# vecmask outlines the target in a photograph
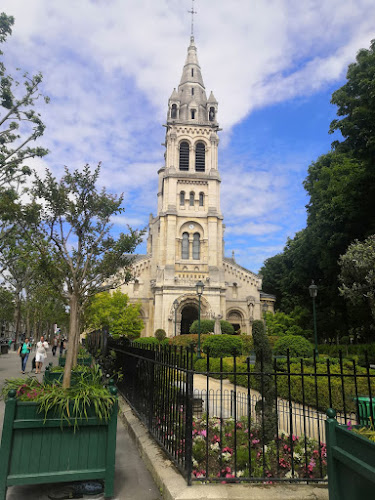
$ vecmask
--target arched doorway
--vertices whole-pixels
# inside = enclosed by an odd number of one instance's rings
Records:
[[[182,310],[181,317],[181,334],[189,334],[190,327],[193,322],[198,319],[198,308],[194,306],[190,305],[186,305]]]

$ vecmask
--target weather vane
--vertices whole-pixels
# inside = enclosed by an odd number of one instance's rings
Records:
[[[194,1],[196,0],[192,0],[192,7],[190,11],[187,12],[192,15],[191,24],[191,37],[195,36],[194,35],[194,14],[198,14],[197,13],[194,9]]]

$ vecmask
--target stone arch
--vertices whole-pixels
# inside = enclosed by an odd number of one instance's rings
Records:
[[[238,307],[232,307],[227,310],[226,317],[226,321],[227,321],[232,324],[235,330],[236,331],[241,330],[239,331],[247,332],[246,324],[245,319],[245,313]]]
[[[179,304],[177,311],[177,330],[182,334],[188,334],[190,326],[194,320],[198,319],[198,295],[191,293],[178,298]],[[211,307],[206,298],[202,294],[201,299],[201,319],[211,318],[212,313]]]

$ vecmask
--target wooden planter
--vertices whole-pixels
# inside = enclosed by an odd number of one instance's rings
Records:
[[[86,357],[78,357],[77,359],[77,363],[78,365],[91,366],[92,362],[92,357],[90,356]],[[66,361],[66,356],[60,356],[58,359],[58,365],[62,367],[65,367]]]
[[[329,500],[362,500],[374,498],[375,486],[375,443],[360,435],[352,431],[348,430],[346,426],[338,424],[335,418],[336,414],[334,410],[330,409],[327,412],[326,429]]]
[[[100,420],[95,416],[88,415],[88,419],[79,420],[77,429],[55,416],[48,417],[44,423],[44,414],[38,413],[38,404],[30,402],[19,402],[16,398],[16,390],[11,390],[6,404],[0,454],[0,500],[6,500],[7,486],[18,485],[52,483],[100,479],[104,480],[105,485],[104,494],[105,498],[112,497],[114,492],[114,478],[117,422],[117,399],[110,420],[106,422]],[[114,387],[110,387],[111,394],[116,394],[118,390]]]

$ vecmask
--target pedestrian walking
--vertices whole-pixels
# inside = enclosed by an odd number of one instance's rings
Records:
[[[47,352],[46,352],[48,348],[49,347],[47,342],[45,341],[43,336],[41,336],[40,340],[36,345],[36,368],[35,372],[36,374],[41,373],[41,370],[43,363],[47,357]]]
[[[25,374],[27,361],[31,350],[31,343],[30,343],[28,338],[25,338],[24,342],[22,344],[19,348],[18,353],[21,358],[21,370],[23,374]]]
[[[58,340],[56,336],[55,335],[53,342],[52,353],[54,357],[56,354],[58,344]]]
[[[61,338],[60,345],[60,356],[64,355],[63,354],[63,353],[65,346],[64,338]]]

